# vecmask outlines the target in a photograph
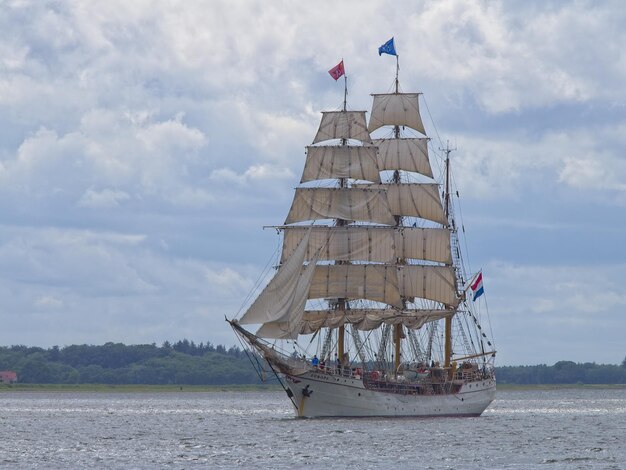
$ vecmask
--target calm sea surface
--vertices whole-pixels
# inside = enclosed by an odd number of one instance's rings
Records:
[[[295,419],[286,396],[281,392],[143,393],[69,393],[25,392],[0,394],[0,467],[14,468],[298,468],[353,469],[357,468],[552,469],[626,469],[626,390],[572,390],[549,391],[499,391],[496,402],[479,418],[401,419],[331,419],[303,420]]]

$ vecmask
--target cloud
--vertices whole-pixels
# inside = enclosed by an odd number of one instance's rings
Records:
[[[212,171],[209,179],[216,181],[230,181],[243,186],[255,182],[262,182],[265,184],[278,180],[295,180],[295,175],[289,169],[265,164],[255,165],[250,167],[242,174],[238,174],[227,168],[223,168]]]
[[[235,340],[221,318],[236,311],[276,245],[276,238],[259,227],[284,220],[302,169],[305,147],[313,140],[321,109],[337,109],[343,102],[343,83],[332,81],[326,71],[344,57],[348,78],[348,108],[369,110],[372,93],[392,89],[396,63],[391,56],[377,57],[376,48],[394,34],[400,57],[400,84],[403,90],[424,92],[422,112],[430,136],[433,165],[441,168],[439,148],[448,138],[460,148],[453,155],[453,175],[464,201],[463,216],[480,235],[470,247],[473,262],[484,267],[502,361],[535,362],[547,358],[618,361],[617,347],[599,348],[624,325],[614,313],[624,306],[624,289],[614,281],[623,276],[623,254],[618,250],[626,229],[620,210],[626,205],[625,120],[626,99],[626,13],[619,2],[592,3],[490,2],[457,0],[383,3],[350,1],[326,7],[311,3],[212,2],[124,1],[78,2],[7,1],[0,12],[0,179],[0,298],[5,335],[0,340],[42,344],[113,341],[150,342],[183,337],[233,344]],[[535,351],[527,350],[529,333],[538,339]],[[591,347],[576,346],[589,339]]]
[[[507,307],[501,306],[505,315],[516,315],[524,311],[544,314],[549,306],[554,307],[553,314],[560,316],[567,315],[609,313],[615,308],[626,305],[626,295],[622,292],[620,284],[616,280],[626,272],[626,265],[572,266],[513,265],[506,263],[493,263],[490,267],[493,271],[493,275],[494,290],[497,294],[499,286],[503,286],[501,297],[496,294],[497,299],[508,298]],[[529,300],[521,301],[526,296],[530,296]]]
[[[37,299],[35,303],[37,307],[56,309],[63,307],[63,301],[55,297],[51,296],[44,296]]]
[[[604,128],[588,130],[578,128],[544,133],[539,140],[527,136],[511,139],[511,136],[486,138],[467,135],[460,138],[462,149],[454,159],[455,179],[465,194],[484,199],[506,198],[513,199],[519,198],[520,194],[529,192],[540,193],[545,191],[545,185],[562,185],[574,189],[586,189],[604,193],[622,192],[626,190],[626,160],[621,152],[621,143],[608,146],[604,142],[625,124],[619,122]]]
[[[91,295],[119,295],[149,293],[155,288],[146,277],[141,274],[127,257],[127,246],[135,248],[138,242],[137,237],[119,235],[115,236],[79,231],[70,231],[55,229],[23,230],[16,236],[6,241],[0,249],[0,259],[4,268],[0,271],[5,278],[18,280],[26,284],[37,284],[43,286],[61,286]]]
[[[580,189],[611,190],[616,191],[626,191],[626,159],[619,158],[612,154],[605,154],[599,153],[576,157],[565,157],[559,176],[559,181],[567,184],[572,187]]]
[[[119,206],[123,202],[131,197],[126,192],[122,191],[109,189],[108,188],[98,192],[92,189],[88,189],[83,195],[78,202],[79,206],[98,208],[107,208]]]
[[[0,295],[4,300],[3,317],[9,327],[0,337],[2,342],[36,340],[36,344],[49,345],[53,343],[71,344],[79,334],[87,341],[109,338],[130,342],[155,340],[149,334],[155,334],[160,338],[169,338],[173,329],[194,338],[199,323],[221,326],[224,314],[232,315],[253,285],[252,278],[258,276],[253,267],[220,265],[215,263],[174,257],[167,253],[150,249],[149,239],[142,235],[85,231],[34,228],[28,230],[4,229],[0,234],[5,241],[0,249],[0,276],[2,286]],[[55,317],[45,316],[45,312],[54,312]],[[65,328],[58,329],[59,317]],[[139,330],[144,331],[146,336],[139,335]],[[39,326],[31,329],[34,321]]]
[[[533,364],[542,363],[552,363],[565,358],[583,362],[589,360],[586,344],[593,344],[599,337],[603,337],[603,351],[594,356],[598,362],[616,363],[623,354],[621,346],[621,313],[626,307],[626,295],[619,281],[626,273],[626,264],[596,265],[552,265],[512,264],[504,262],[491,262],[484,270],[485,288],[488,295],[491,320],[498,334],[495,340],[500,350],[501,363]],[[538,349],[539,345],[546,345],[544,349]]]
[[[410,54],[421,58],[418,64],[420,74],[459,85],[473,95],[489,113],[503,113],[565,102],[581,102],[596,98],[611,100],[624,95],[624,68],[619,65],[623,59],[623,51],[619,50],[620,39],[624,38],[623,14],[617,14],[612,5],[593,5],[582,3],[544,8],[534,4],[512,6],[500,2],[458,1],[425,3],[423,9],[411,15],[410,41],[415,50],[409,49]],[[598,82],[611,83],[609,87],[598,86]],[[594,37],[594,41],[584,41],[589,37]],[[599,42],[606,46],[598,49]]]
[[[86,114],[76,130],[63,135],[43,127],[24,140],[13,157],[5,159],[0,175],[0,192],[17,197],[27,196],[26,203],[59,198],[83,207],[112,207],[132,198],[156,198],[176,204],[206,204],[212,199],[205,188],[201,187],[203,162],[198,154],[207,141],[201,131],[185,126],[180,115],[168,120],[154,122],[147,118],[139,119],[125,112],[96,109]],[[98,191],[94,186],[105,186]],[[112,184],[116,189],[108,188]]]

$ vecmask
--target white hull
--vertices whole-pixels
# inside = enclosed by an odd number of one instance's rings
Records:
[[[292,399],[296,408],[296,415],[300,417],[379,417],[383,416],[396,417],[479,416],[495,398],[496,385],[494,378],[465,383],[458,393],[441,395],[409,395],[366,389],[361,379],[342,377],[315,372],[307,372],[298,376],[284,375],[283,380],[292,393]]]

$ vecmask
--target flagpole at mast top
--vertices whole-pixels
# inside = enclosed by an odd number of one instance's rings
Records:
[[[343,112],[347,111],[347,76],[345,73],[345,69],[343,59],[334,67],[327,71],[336,82],[341,76],[344,76],[344,91]]]
[[[396,68],[395,87],[395,92],[396,94],[399,93],[399,57],[396,53]]]
[[[347,111],[347,76],[344,72],[344,95],[343,110],[344,112]],[[343,63],[343,58],[342,61]]]
[[[378,49],[379,56],[385,54],[392,55],[396,57],[396,65],[395,88],[395,94],[399,93],[399,56],[396,51],[394,41],[394,36],[381,46]]]

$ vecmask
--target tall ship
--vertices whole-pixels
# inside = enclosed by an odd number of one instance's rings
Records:
[[[273,277],[237,319],[227,320],[243,343],[262,378],[277,377],[298,417],[433,416],[479,416],[495,398],[496,382],[494,370],[495,349],[490,339],[487,306],[482,285],[482,272],[468,272],[460,236],[465,231],[454,216],[458,192],[452,188],[451,147],[435,146],[427,136],[420,112],[421,93],[401,91],[397,61],[395,79],[388,93],[374,94],[369,122],[365,112],[347,109],[347,81],[342,62],[329,72],[336,80],[343,74],[345,83],[343,105],[337,110],[323,111],[317,133],[307,148],[303,172],[284,224],[275,227],[283,238]],[[435,181],[430,157],[438,156],[439,176]]]

